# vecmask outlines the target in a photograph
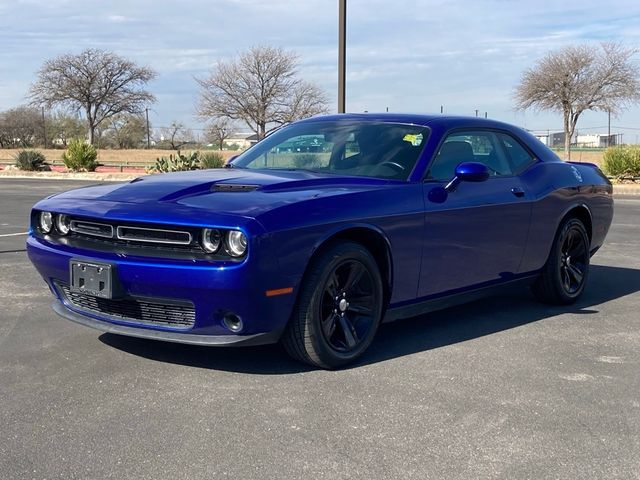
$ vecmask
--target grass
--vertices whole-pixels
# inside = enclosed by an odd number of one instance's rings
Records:
[[[143,149],[117,150],[103,149],[98,151],[98,162],[104,165],[124,165],[131,164],[143,166],[150,166],[155,165],[156,158],[176,153],[170,150],[151,149],[149,150]],[[604,149],[595,149],[589,150],[582,149],[578,150],[572,150],[571,157],[571,161],[595,163],[600,166],[603,161]],[[57,149],[34,149],[42,152],[49,163],[62,164],[62,154],[65,150]],[[15,157],[22,149],[0,149],[0,164],[13,164]],[[241,152],[227,151],[221,151],[225,161]],[[559,157],[563,158],[564,154],[564,150],[555,150]],[[187,153],[193,150],[187,149],[182,152]],[[203,153],[212,150],[202,150]]]
[[[171,154],[175,154],[175,151],[168,150],[152,149],[148,150],[144,149],[116,150],[103,149],[98,151],[98,162],[104,165],[126,165],[130,163],[136,165],[149,166],[154,165],[157,158]],[[62,155],[65,150],[59,149],[34,149],[44,154],[48,163],[62,164]],[[15,155],[23,149],[0,149],[0,163],[14,163]],[[232,156],[240,152],[228,151],[220,151],[226,161]],[[191,149],[185,149],[182,153],[188,153],[192,151]],[[203,153],[211,150],[202,150]]]
[[[584,162],[593,163],[599,166],[602,165],[604,152],[604,149],[592,149],[588,150],[584,149],[571,149],[571,161],[580,162]],[[561,159],[564,158],[564,149],[558,150],[553,150]]]

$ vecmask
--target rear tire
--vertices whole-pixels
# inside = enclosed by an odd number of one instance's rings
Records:
[[[573,303],[578,299],[584,290],[588,278],[590,254],[590,243],[588,235],[582,222],[576,218],[569,218],[562,224],[557,233],[548,259],[540,275],[531,288],[537,299],[544,303],[560,305],[565,305]]]
[[[360,244],[345,241],[333,245],[313,260],[302,282],[297,302],[282,339],[283,346],[293,358],[317,367],[329,369],[340,367],[356,360],[370,345],[378,328],[383,313],[383,288],[381,276],[376,262],[369,251]]]

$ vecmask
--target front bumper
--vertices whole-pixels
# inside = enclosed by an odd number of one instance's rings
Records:
[[[266,290],[286,287],[272,263],[261,263],[254,258],[233,267],[219,267],[212,262],[179,261],[149,257],[143,258],[79,249],[51,243],[31,235],[27,241],[28,256],[55,296],[54,310],[62,317],[102,331],[138,337],[174,342],[205,345],[254,345],[277,342],[289,318],[295,299],[294,294],[271,297],[266,297]],[[88,311],[69,301],[60,287],[69,282],[69,263],[72,258],[112,264],[124,297],[136,299],[171,299],[191,305],[196,318],[188,328],[126,318],[118,318],[94,310]],[[241,317],[244,327],[239,333],[232,332],[224,325],[223,318],[229,312]]]
[[[82,325],[96,329],[104,332],[147,339],[158,340],[177,343],[212,346],[252,346],[276,343],[282,334],[280,330],[264,333],[249,335],[197,335],[185,333],[145,329],[110,323],[76,313],[65,307],[61,301],[55,300],[52,305],[53,310],[62,317]]]

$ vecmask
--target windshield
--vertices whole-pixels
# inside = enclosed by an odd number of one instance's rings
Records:
[[[364,122],[320,121],[305,123],[293,124],[277,131],[260,142],[233,161],[233,167],[256,169],[302,169],[325,173],[406,180],[411,172],[426,142],[429,132],[427,127],[422,126],[382,122]]]

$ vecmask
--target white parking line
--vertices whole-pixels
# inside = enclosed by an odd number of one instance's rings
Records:
[[[23,232],[21,233],[16,233],[4,234],[0,234],[0,238],[4,237],[8,237],[19,236],[26,235],[29,233],[27,232]]]

